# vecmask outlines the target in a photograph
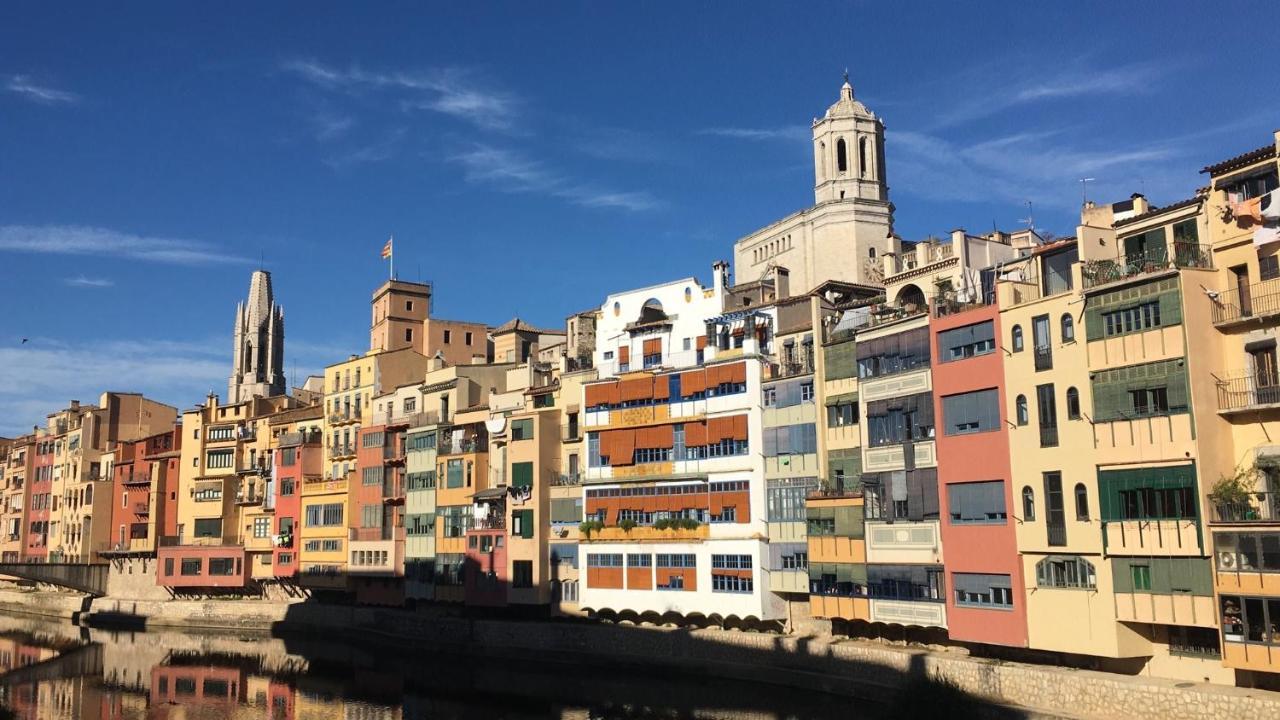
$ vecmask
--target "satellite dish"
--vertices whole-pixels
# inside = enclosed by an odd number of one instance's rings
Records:
[[[492,416],[487,420],[485,422],[485,427],[490,434],[498,434],[504,432],[506,425],[506,418],[503,414],[496,416]]]

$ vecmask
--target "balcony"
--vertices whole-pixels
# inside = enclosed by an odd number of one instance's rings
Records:
[[[405,486],[403,478],[395,477],[389,477],[384,480],[383,487],[383,498],[384,502],[392,504],[403,503],[405,499]]]
[[[334,459],[348,457],[353,457],[355,453],[354,445],[350,444],[343,444],[330,447],[328,451],[328,459]]]
[[[1268,492],[1251,493],[1245,500],[1234,502],[1211,502],[1213,522],[1220,523],[1280,523],[1280,492]]]
[[[582,473],[570,473],[568,474],[553,474],[549,480],[549,486],[577,486],[582,484]]]
[[[126,486],[140,486],[149,485],[151,482],[151,474],[148,472],[136,472],[122,479],[122,484]]]
[[[247,489],[243,488],[237,489],[235,496],[235,503],[241,505],[261,504],[264,500],[264,495],[263,488],[255,486]]]
[[[810,347],[798,350],[784,351],[780,354],[778,362],[775,367],[774,378],[785,378],[814,373],[814,355]]]
[[[349,540],[354,541],[387,541],[394,540],[394,528],[388,527],[378,527],[374,528],[349,528]]]
[[[294,447],[306,444],[317,444],[321,442],[322,435],[318,430],[314,432],[308,432],[302,431],[282,433],[279,437],[278,447]]]
[[[139,515],[150,515],[150,508],[149,503],[134,503],[134,512]]]
[[[490,514],[489,516],[474,523],[472,530],[501,530],[506,528],[505,514]]]
[[[357,422],[361,420],[361,411],[358,410],[354,411],[347,411],[339,413],[331,413],[328,417],[329,423],[333,425]]]
[[[377,416],[385,426],[397,426],[414,427],[439,424],[439,411],[407,412],[395,412],[391,410],[385,410]]]
[[[1114,259],[1090,260],[1084,261],[1082,269],[1083,289],[1088,289],[1142,275],[1183,268],[1212,269],[1212,253],[1209,245],[1174,241],[1172,245],[1173,252],[1171,257],[1168,246],[1158,246],[1141,251],[1125,253]]]
[[[1225,414],[1255,410],[1264,410],[1280,408],[1280,376],[1264,372],[1252,372],[1246,371],[1231,377],[1218,379],[1217,384],[1220,414]]]
[[[394,439],[388,435],[387,443],[383,448],[383,457],[384,463],[394,465],[398,464],[401,465],[405,463],[405,450],[402,442],[398,448]]]
[[[1052,350],[1051,346],[1046,345],[1044,346],[1036,346],[1033,351],[1034,357],[1034,367],[1036,371],[1041,371],[1053,369],[1053,363]]]
[[[457,440],[446,438],[441,438],[438,443],[437,450],[438,455],[466,454],[487,451],[487,439],[483,438],[464,438]]]
[[[958,314],[973,309],[986,306],[987,304],[981,294],[975,291],[963,293],[950,290],[938,295],[934,302],[934,316],[940,318]]]
[[[928,308],[922,305],[916,306],[903,307],[892,305],[881,305],[872,308],[868,317],[867,328],[873,328],[907,318],[925,314]]]
[[[1058,428],[1055,424],[1054,426],[1043,426],[1039,428],[1040,442],[1040,447],[1044,448],[1053,447],[1057,447],[1059,443],[1059,437]]]
[[[1226,326],[1236,323],[1253,321],[1259,322],[1280,316],[1280,279],[1271,279],[1252,284],[1242,288],[1234,288],[1218,292],[1214,300],[1213,315],[1213,323],[1218,326]]]
[[[1065,547],[1067,544],[1066,530],[1065,525],[1061,524],[1052,523],[1047,525],[1047,541],[1049,546],[1054,547]]]

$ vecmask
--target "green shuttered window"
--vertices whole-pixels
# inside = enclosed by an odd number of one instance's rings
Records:
[[[1085,311],[1086,333],[1087,340],[1092,341],[1162,327],[1174,326],[1182,323],[1181,301],[1177,278],[1166,278],[1158,281],[1129,286],[1088,298]]]
[[[1177,359],[1094,372],[1091,379],[1095,423],[1155,416],[1189,413],[1189,395],[1185,360]]]
[[[517,462],[512,464],[512,470],[511,483],[513,487],[531,487],[533,484],[533,462]]]

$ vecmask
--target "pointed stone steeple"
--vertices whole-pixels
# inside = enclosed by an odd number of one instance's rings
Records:
[[[284,316],[282,308],[274,303],[270,272],[259,270],[252,274],[247,300],[237,305],[233,336],[233,369],[228,386],[228,403],[237,403],[256,397],[267,397],[285,394],[284,355]]]

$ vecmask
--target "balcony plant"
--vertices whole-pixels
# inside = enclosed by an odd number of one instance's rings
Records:
[[[1256,519],[1257,511],[1252,507],[1251,498],[1257,491],[1258,483],[1261,473],[1257,466],[1252,464],[1245,467],[1237,467],[1231,475],[1220,475],[1208,496],[1216,507],[1219,517],[1225,519],[1242,516],[1238,519]]]
[[[618,525],[619,528],[628,533],[637,526],[636,521],[631,519],[624,519],[619,522]]]
[[[696,530],[700,525],[698,520],[691,518],[680,518],[675,521],[674,528],[689,530]]]
[[[604,528],[603,522],[596,520],[588,520],[579,524],[580,533],[585,537],[590,538],[591,534]]]
[[[662,531],[672,529],[673,525],[673,521],[667,518],[663,518],[654,521],[652,527],[656,530]]]

